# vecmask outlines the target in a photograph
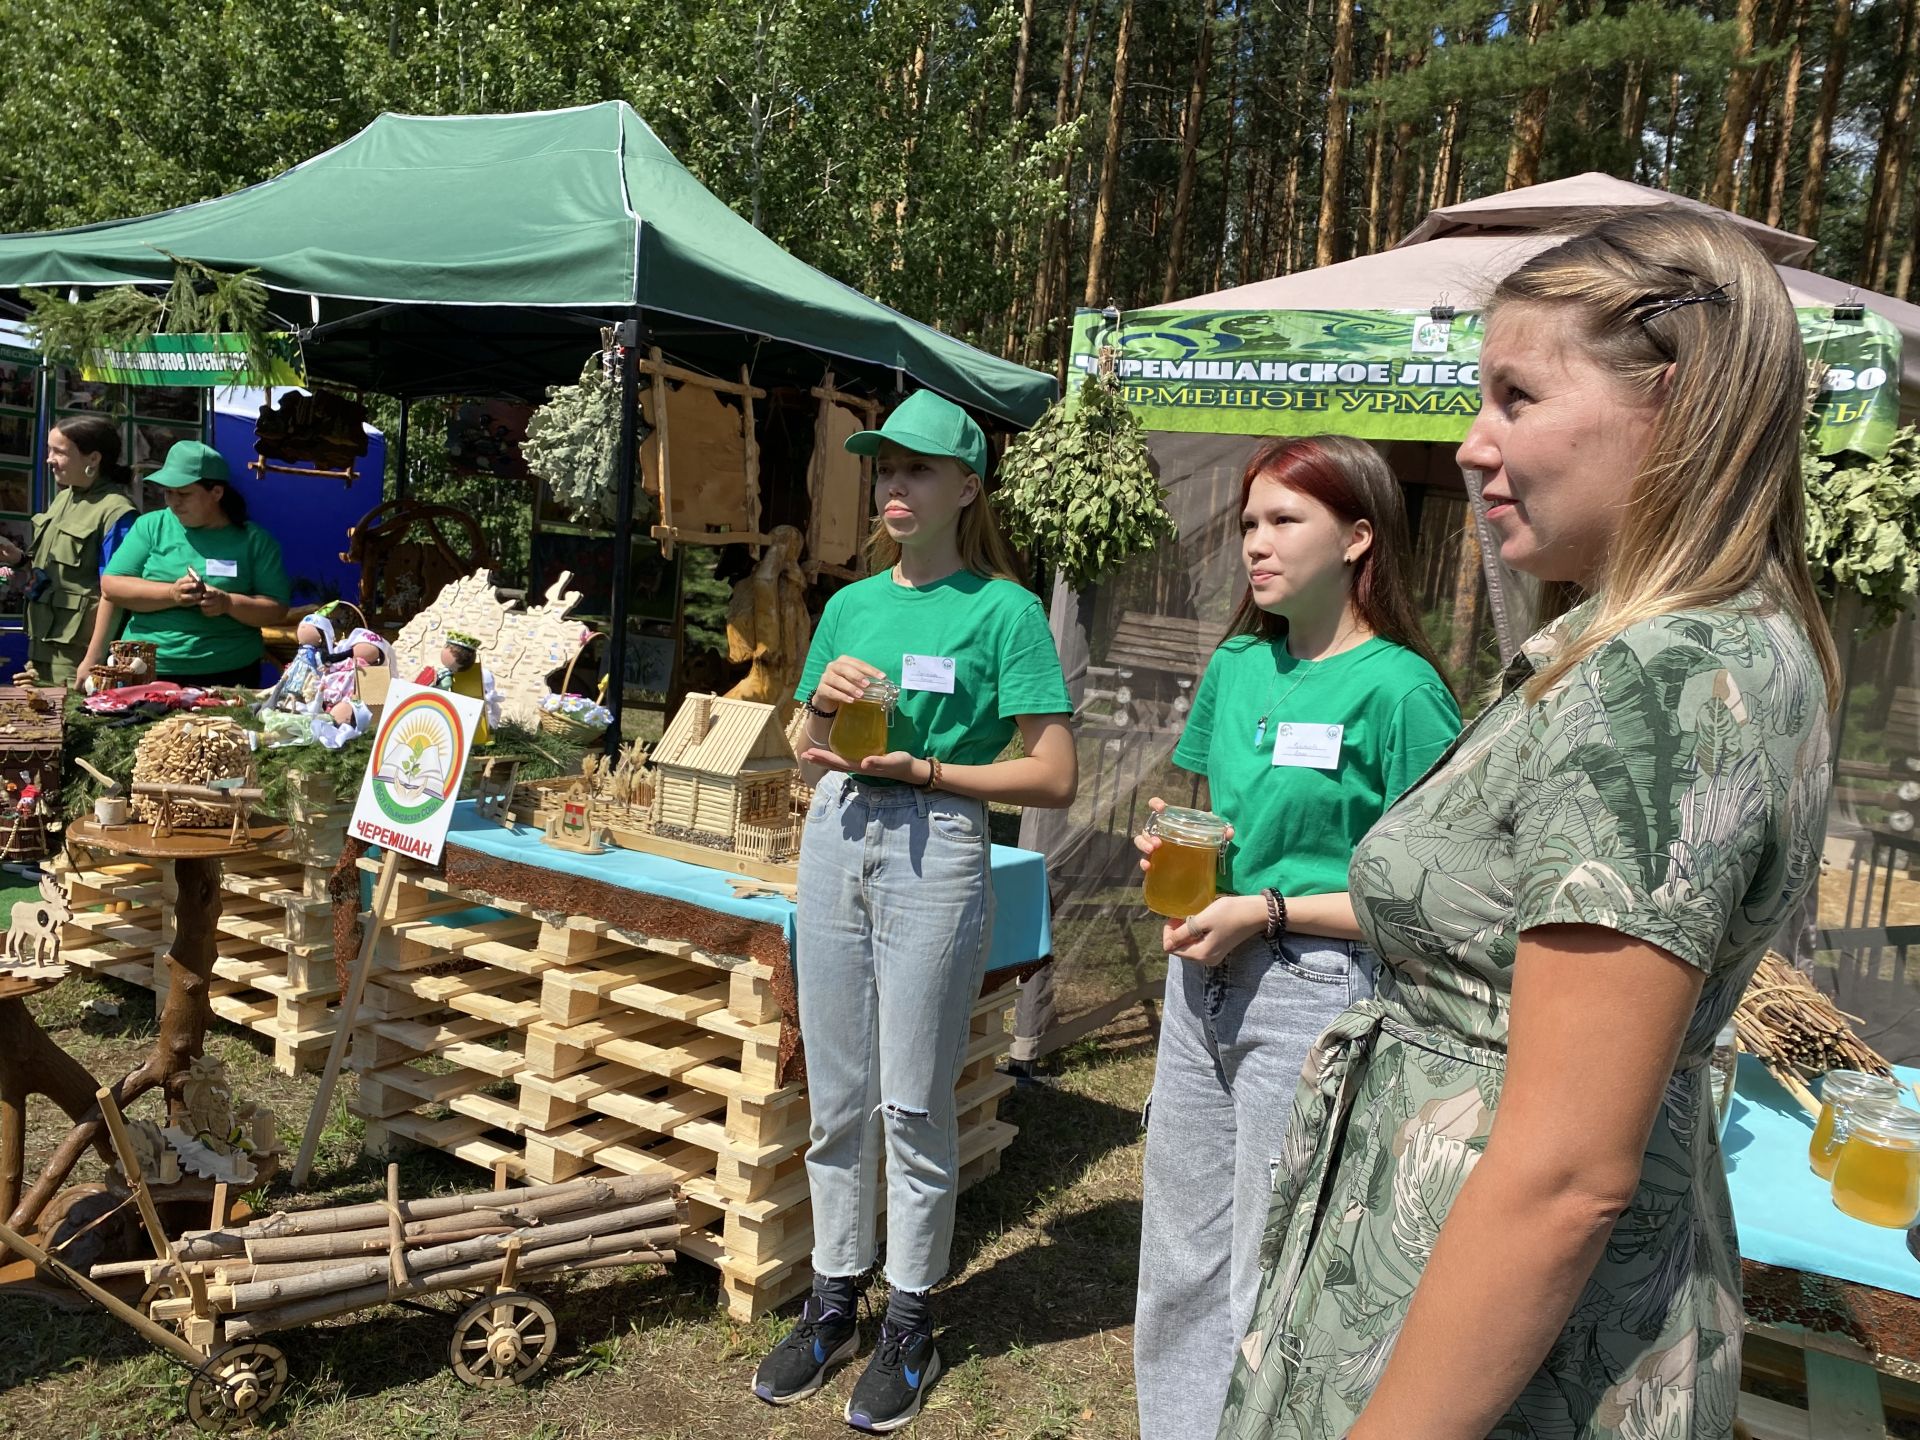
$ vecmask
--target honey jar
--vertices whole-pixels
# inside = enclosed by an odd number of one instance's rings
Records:
[[[1168,806],[1149,817],[1146,831],[1162,841],[1150,858],[1144,884],[1144,899],[1148,909],[1167,918],[1186,919],[1202,910],[1215,899],[1220,848],[1225,842],[1229,823],[1212,812]]]
[[[1854,1104],[1867,1100],[1897,1101],[1900,1089],[1890,1080],[1864,1072],[1851,1070],[1833,1070],[1821,1082],[1822,1105],[1809,1147],[1809,1163],[1814,1172],[1824,1179],[1832,1180],[1836,1163],[1849,1135],[1849,1111]]]
[[[1847,1214],[1871,1224],[1904,1230],[1920,1217],[1920,1112],[1889,1100],[1863,1100],[1851,1106],[1849,1134],[1833,1170],[1833,1204]]]
[[[889,753],[889,719],[899,696],[899,689],[884,677],[875,677],[867,682],[863,700],[843,704],[836,713],[829,733],[829,748],[856,769],[865,758]]]

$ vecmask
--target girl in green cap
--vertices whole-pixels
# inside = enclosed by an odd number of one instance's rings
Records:
[[[812,1197],[814,1287],[798,1326],[757,1368],[754,1393],[774,1405],[794,1402],[821,1388],[833,1368],[859,1352],[854,1287],[876,1260],[876,1180],[885,1155],[889,1305],[869,1361],[845,1407],[850,1425],[881,1434],[909,1423],[940,1368],[927,1292],[947,1274],[959,1164],[955,1088],[988,955],[992,920],[986,802],[1062,808],[1073,800],[1077,778],[1067,689],[1040,600],[1016,580],[1016,561],[994,523],[983,489],[986,437],[960,407],[922,390],[897,407],[882,429],[850,436],[848,450],[876,457],[871,576],[837,591],[823,611],[796,694],[808,709],[801,771],[815,786],[799,862],[795,967],[813,1121],[806,1161]],[[854,763],[839,712],[863,703],[892,708],[882,742]],[[1018,733],[1024,754],[998,759]]]

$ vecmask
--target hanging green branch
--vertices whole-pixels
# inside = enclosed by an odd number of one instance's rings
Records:
[[[1908,426],[1896,432],[1887,453],[1874,460],[1848,454],[1831,458],[1818,455],[1810,434],[1803,442],[1802,467],[1807,513],[1806,553],[1816,586],[1826,595],[1854,596],[1863,604],[1870,629],[1881,629],[1897,620],[1920,592],[1920,427]]]
[[[1141,426],[1111,381],[1088,375],[1070,409],[1064,396],[1030,429],[1012,442],[1001,462],[996,501],[1014,543],[1031,548],[1077,590],[1109,577],[1129,560],[1175,537],[1176,527],[1165,506],[1165,492],[1154,473]]]
[[[256,271],[223,272],[197,261],[168,254],[175,268],[171,285],[160,295],[127,284],[104,287],[86,299],[73,300],[46,290],[25,290],[23,297],[29,306],[28,327],[49,363],[87,368],[99,352],[141,342],[160,334],[231,333],[245,336],[247,368],[260,376],[272,375],[288,359],[284,333],[269,308],[269,296]]]
[[[588,360],[576,385],[549,387],[547,401],[531,416],[520,450],[532,474],[546,481],[555,497],[577,521],[616,521],[618,512],[617,449],[620,424],[620,391],[597,350]]]

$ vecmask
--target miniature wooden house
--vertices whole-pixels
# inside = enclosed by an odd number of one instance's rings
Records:
[[[648,815],[652,830],[722,849],[740,849],[767,859],[786,859],[797,846],[797,828],[791,824],[789,790],[797,768],[775,705],[697,693],[689,695],[653,750],[654,791]]]

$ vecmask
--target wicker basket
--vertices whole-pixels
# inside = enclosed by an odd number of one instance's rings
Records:
[[[607,723],[595,724],[581,721],[563,713],[543,708],[540,713],[540,727],[543,733],[576,745],[588,745],[599,739],[608,727]],[[569,688],[574,667],[588,642],[595,637],[588,635],[569,661],[562,683],[561,699],[574,697]]]

